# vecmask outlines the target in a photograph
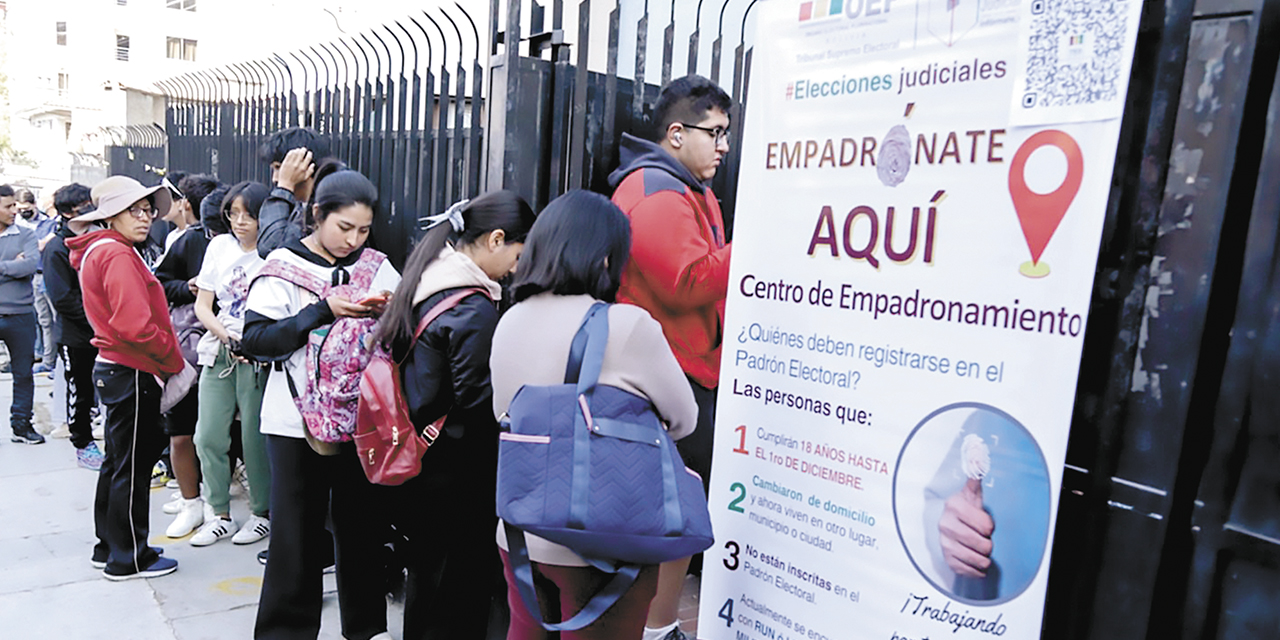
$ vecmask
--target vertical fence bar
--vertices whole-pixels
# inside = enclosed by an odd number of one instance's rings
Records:
[[[646,0],[643,14],[636,27],[636,47],[630,129],[633,134],[638,134],[644,121],[645,103],[645,79],[649,16],[648,7],[648,0]]]
[[[598,166],[598,173],[606,175],[615,162],[617,143],[616,125],[617,115],[617,76],[619,49],[620,11],[621,0],[617,0],[611,13],[608,25],[608,45],[606,69],[602,139],[605,146],[602,154],[597,158]]]
[[[588,148],[586,132],[588,115],[587,94],[589,75],[588,65],[590,0],[581,0],[579,7],[577,49],[577,62],[575,68],[571,119],[570,124],[568,174],[565,188],[570,189],[586,187],[588,183],[584,175],[586,157]]]

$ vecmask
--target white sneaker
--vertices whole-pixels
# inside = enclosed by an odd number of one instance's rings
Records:
[[[190,540],[191,545],[197,547],[208,546],[222,539],[232,536],[237,530],[237,526],[233,520],[219,517],[206,523]]]
[[[266,518],[254,515],[252,515],[232,538],[233,543],[239,545],[251,544],[265,538],[270,532],[270,521]]]
[[[188,500],[179,498],[182,502],[179,512],[166,531],[166,535],[171,538],[182,538],[205,523],[204,502],[201,497]]]
[[[175,492],[171,497],[171,499],[162,506],[162,512],[171,515],[176,515],[181,511],[184,500],[181,496],[180,492]]]

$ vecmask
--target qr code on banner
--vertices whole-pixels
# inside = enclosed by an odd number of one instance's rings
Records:
[[[1027,42],[1025,81],[1021,101],[1023,109],[1079,106],[1118,101],[1126,89],[1128,81],[1128,65],[1132,52],[1132,43],[1128,42],[1129,26],[1137,0],[1032,0]]]

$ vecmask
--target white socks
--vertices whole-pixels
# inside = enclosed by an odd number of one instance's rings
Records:
[[[646,626],[641,640],[661,640],[677,628],[679,623],[680,622],[676,621],[667,626],[657,629],[653,629]]]

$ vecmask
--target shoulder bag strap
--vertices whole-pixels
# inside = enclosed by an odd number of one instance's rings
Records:
[[[568,528],[585,529],[589,509],[591,444],[591,430],[594,426],[590,409],[591,396],[599,377],[609,333],[608,318],[608,304],[596,302],[588,311],[571,347],[570,366],[577,365],[576,398],[580,411],[574,411],[574,421],[569,514],[566,524]],[[575,357],[581,339],[581,357]]]
[[[508,555],[516,582],[517,589],[528,613],[548,631],[577,631],[592,624],[621,598],[629,590],[636,580],[641,567],[634,564],[622,565],[615,574],[584,606],[580,611],[568,620],[554,624],[545,623],[542,619],[533,580],[533,574],[523,530],[504,522],[508,545]]]

